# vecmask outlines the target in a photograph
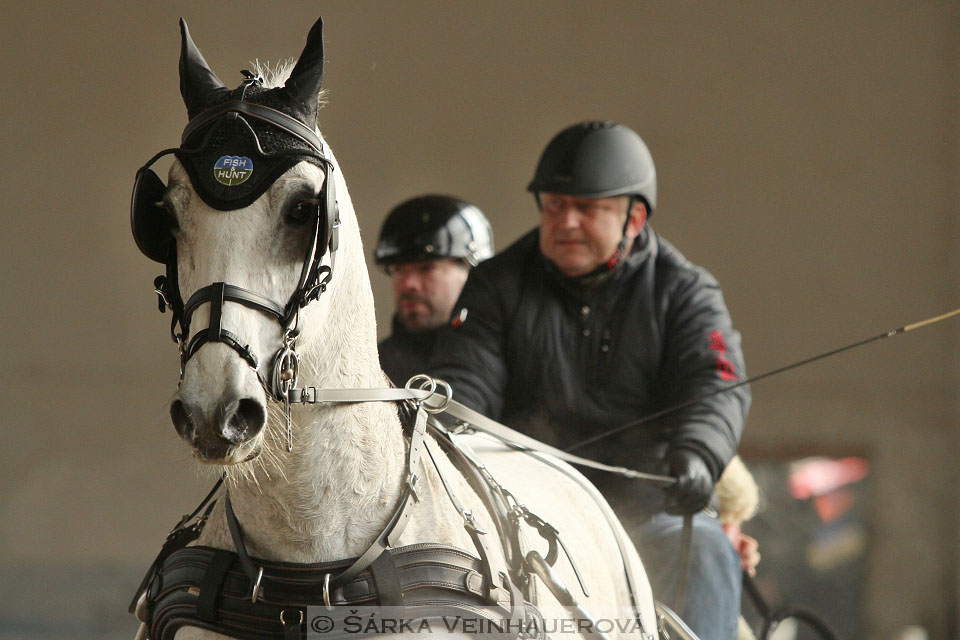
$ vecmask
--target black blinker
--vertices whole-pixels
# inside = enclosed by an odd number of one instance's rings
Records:
[[[170,214],[161,203],[167,187],[153,170],[145,168],[138,171],[132,196],[131,213],[131,225],[136,244],[144,255],[157,262],[166,263],[173,238],[170,227],[172,222]]]

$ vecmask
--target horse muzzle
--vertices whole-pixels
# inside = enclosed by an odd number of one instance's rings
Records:
[[[266,424],[266,407],[263,401],[255,398],[234,396],[222,398],[207,411],[181,394],[170,405],[171,418],[177,433],[193,448],[197,458],[204,462],[219,464],[235,464],[255,457],[261,448],[254,443]]]

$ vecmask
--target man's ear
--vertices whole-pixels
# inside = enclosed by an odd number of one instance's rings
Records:
[[[630,217],[626,229],[627,236],[632,239],[636,237],[642,231],[647,219],[647,209],[645,204],[642,200],[638,198],[634,202],[630,212]]]

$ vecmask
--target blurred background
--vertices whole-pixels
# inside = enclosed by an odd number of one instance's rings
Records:
[[[136,626],[125,605],[169,529],[208,489],[170,424],[166,406],[176,389],[177,354],[151,288],[159,267],[140,255],[129,233],[128,202],[135,170],[157,151],[175,145],[187,118],[178,92],[179,16],[184,16],[209,64],[230,87],[254,58],[273,62],[299,55],[309,27],[321,13],[325,21],[327,102],[319,122],[347,177],[369,257],[385,212],[402,199],[427,192],[453,193],[478,205],[490,217],[501,250],[538,222],[532,199],[524,190],[546,141],[561,128],[583,119],[612,119],[631,126],[645,138],[658,165],[660,200],[652,225],[691,259],[717,275],[744,342],[749,373],[755,374],[960,306],[960,3],[895,1],[682,3],[497,0],[148,3],[113,0],[94,3],[5,1],[0,36],[3,51],[0,272],[2,276],[0,354],[0,638],[132,637]],[[820,610],[845,638],[896,638],[917,625],[932,639],[956,638],[960,582],[960,317],[754,384],[754,404],[740,451],[764,487],[766,509],[744,529],[761,539],[760,579],[766,594]],[[392,302],[387,276],[371,268],[382,336],[388,331]]]

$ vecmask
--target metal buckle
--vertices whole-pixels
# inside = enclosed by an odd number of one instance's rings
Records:
[[[273,394],[283,402],[286,427],[286,444],[288,452],[292,451],[293,443],[291,407],[291,392],[296,388],[299,378],[300,356],[295,350],[295,342],[300,330],[287,328],[282,339],[283,345],[274,360],[273,374],[271,380]],[[296,321],[299,322],[299,314]]]
[[[478,534],[483,535],[487,534],[487,531],[478,526],[475,518],[470,510],[463,510],[462,515],[468,528],[474,531]]]
[[[251,602],[255,604],[257,602],[260,590],[261,583],[264,571],[262,566],[259,571],[252,590],[251,597]]]
[[[407,483],[415,502],[420,503],[419,489],[418,488],[420,484],[420,477],[415,473],[411,473],[408,479]]]
[[[299,398],[296,402],[307,404],[311,404],[316,403],[317,393],[317,387],[305,387],[298,390],[299,392]]]
[[[161,287],[155,285],[154,291],[162,302],[161,311],[162,312],[167,309],[171,309],[173,308],[170,302],[165,293]]]
[[[460,435],[475,432],[471,424],[467,422],[461,420],[451,427],[448,428],[448,432],[452,435]]]
[[[187,356],[187,351],[184,334],[180,333],[176,333],[174,338],[178,346],[179,356],[179,368],[180,380],[182,381],[185,374],[185,368],[188,357]]]
[[[331,574],[327,573],[324,578],[323,591],[322,590],[324,604],[327,610],[333,610],[330,598],[330,580]]]

